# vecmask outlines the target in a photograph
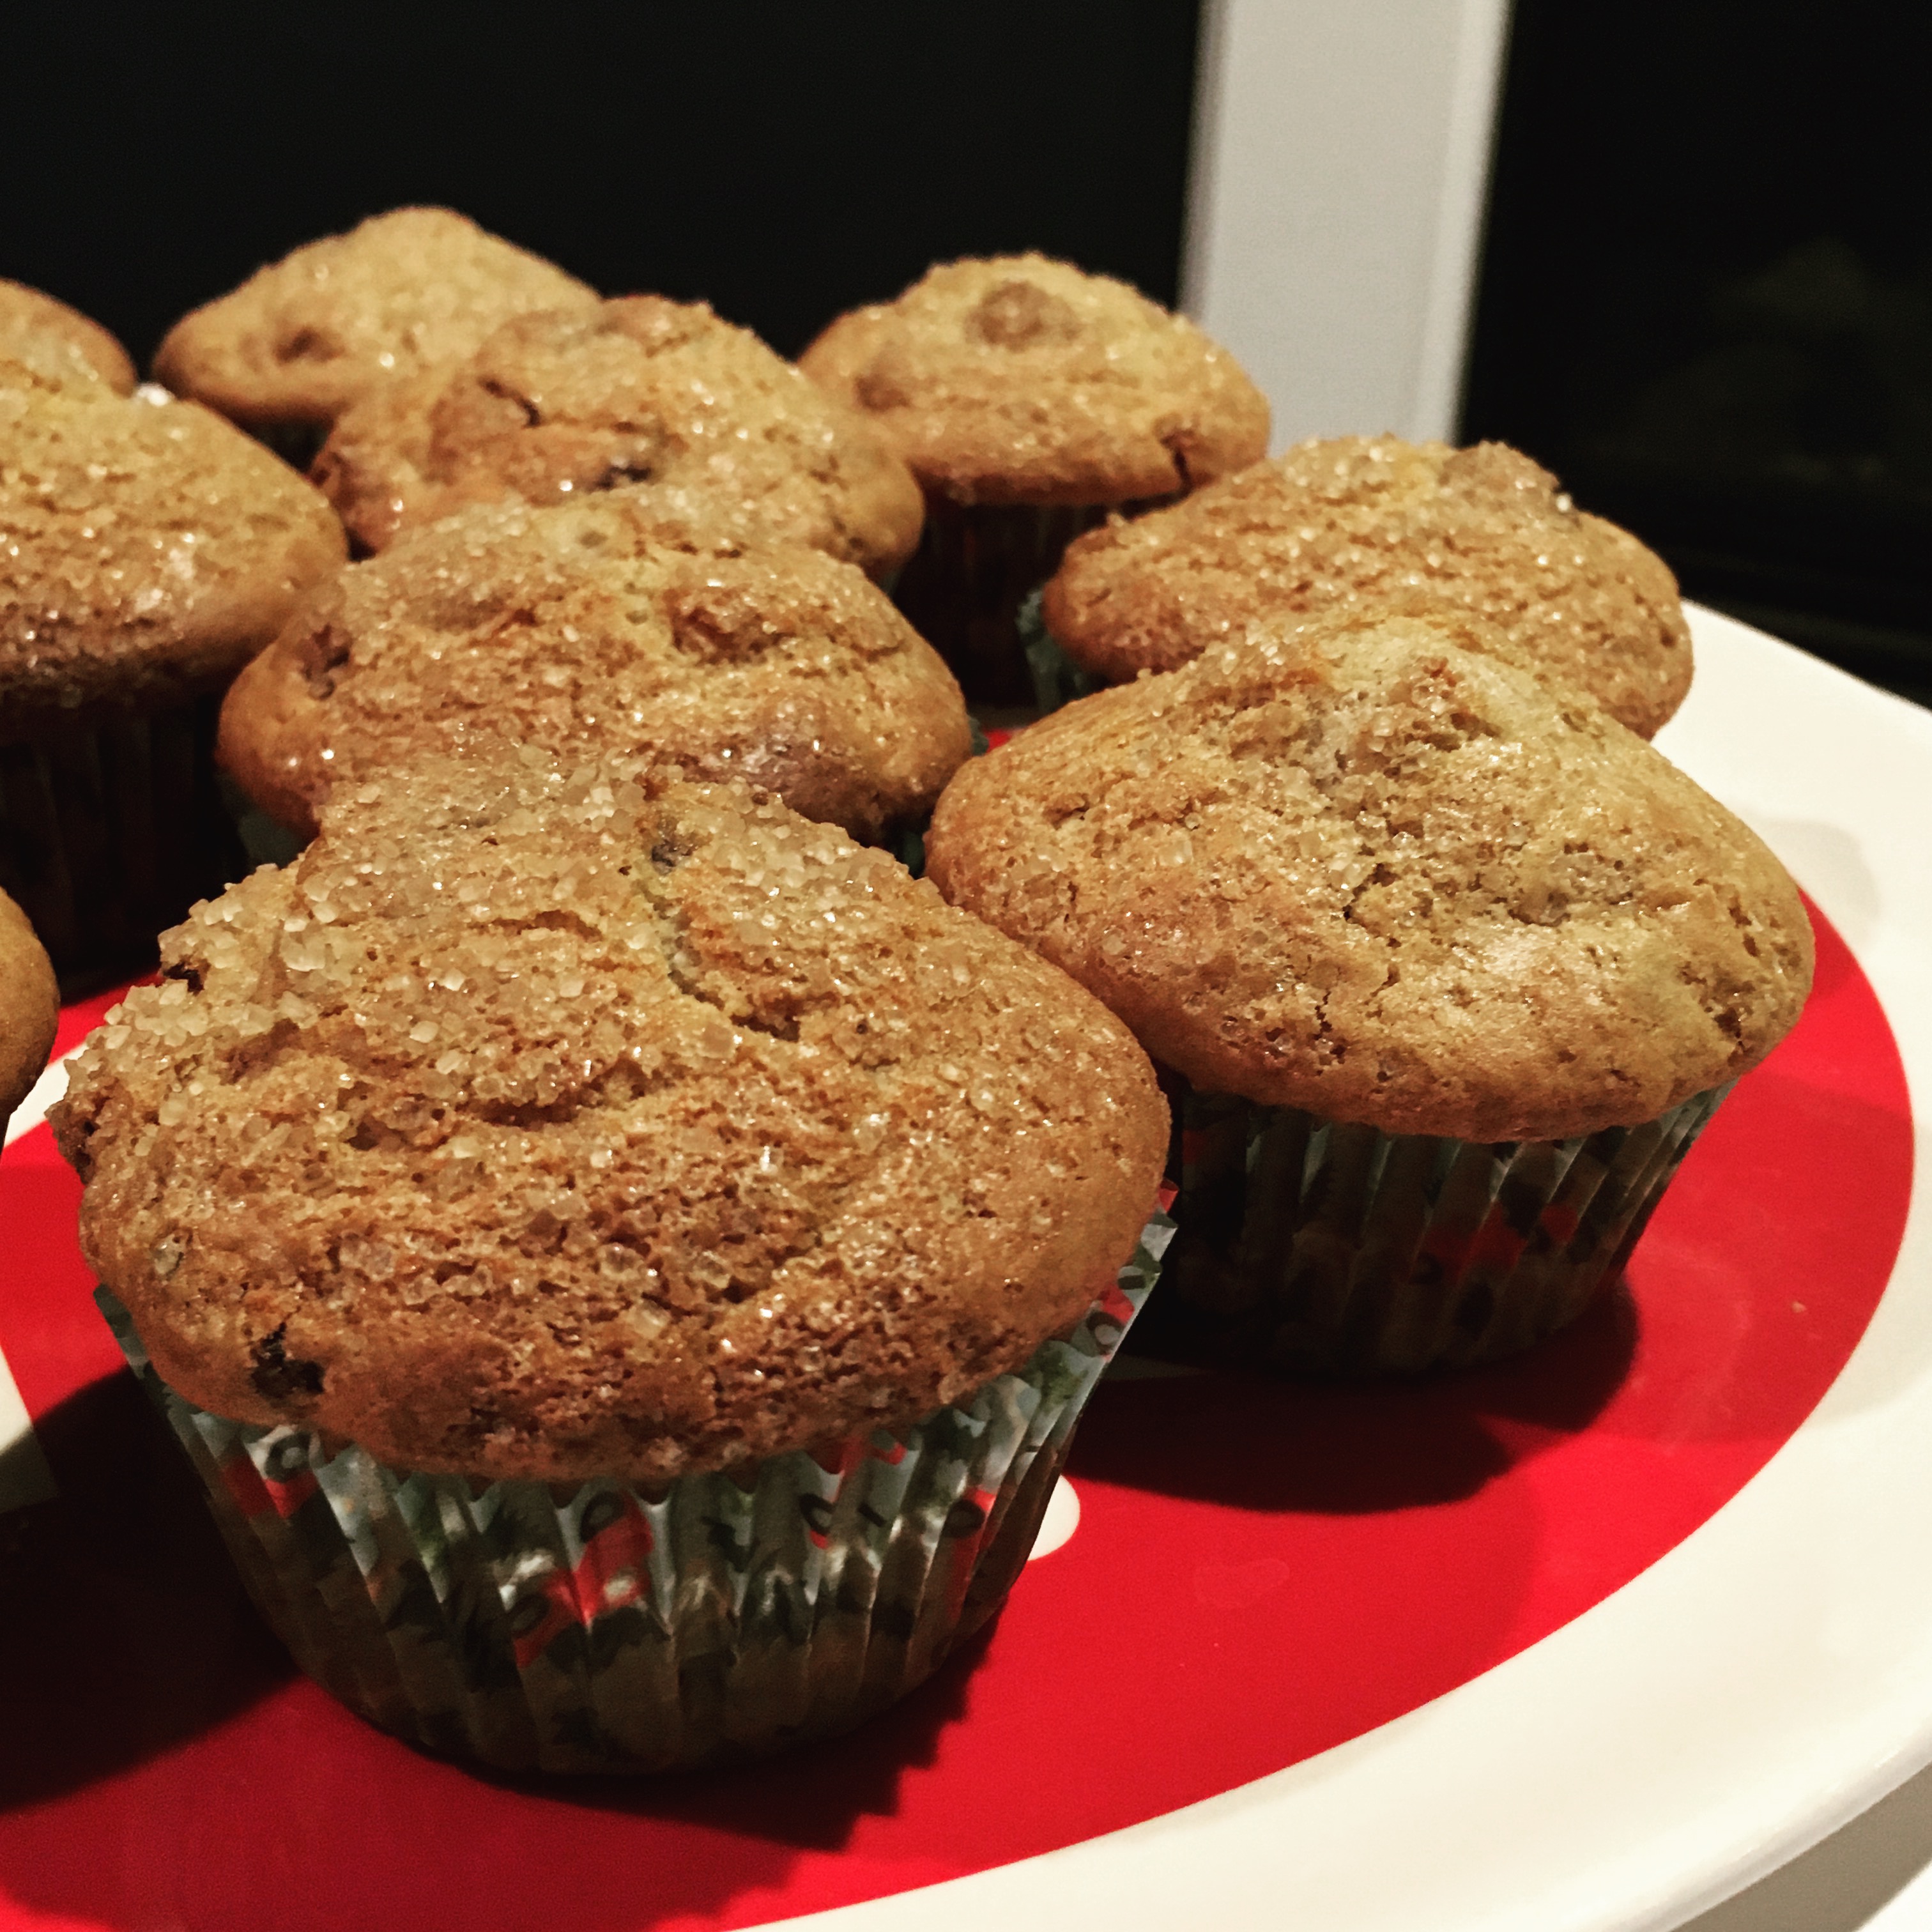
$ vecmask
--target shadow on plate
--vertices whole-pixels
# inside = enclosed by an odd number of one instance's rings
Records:
[[[93,1382],[36,1424],[60,1495],[0,1520],[0,1900],[108,1927],[192,1924],[198,1932],[328,1932],[349,1924],[478,1924],[538,1932],[562,1922],[583,1932],[731,1917],[748,1898],[782,1894],[800,1859],[842,1852],[864,1820],[896,1812],[902,1774],[935,1761],[943,1735],[962,1714],[989,1632],[977,1635],[913,1696],[847,1737],[729,1771],[636,1778],[510,1779],[481,1774],[421,1752],[364,1724],[300,1676],[247,1600],[187,1467],[128,1375]]]
[[[1510,1362],[1431,1378],[1348,1384],[1299,1383],[1276,1377],[1217,1372],[1110,1377],[1082,1420],[1070,1473],[1109,1483],[1260,1511],[1360,1514],[1453,1502],[1469,1497],[1531,1452],[1518,1429],[1506,1444],[1490,1424],[1499,1419],[1561,1437],[1586,1429],[1624,1384],[1636,1352],[1639,1324],[1635,1304],[1622,1283],[1568,1329]]]
[[[292,1665],[250,1606],[184,1462],[161,1436],[133,1377],[122,1372],[89,1384],[36,1423],[38,1440],[60,1488],[58,1498],[0,1517],[0,1705],[6,1748],[0,1755],[0,1810],[38,1802],[142,1762],[214,1726],[267,1694],[291,1674]]]

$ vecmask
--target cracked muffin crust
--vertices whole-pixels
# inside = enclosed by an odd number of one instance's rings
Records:
[[[340,420],[311,472],[360,542],[378,551],[400,533],[477,503],[514,498],[542,504],[618,488],[647,491],[662,514],[731,520],[736,529],[804,543],[880,575],[898,566],[916,545],[922,513],[919,492],[908,471],[870,424],[818,388],[751,332],[720,320],[706,304],[637,295],[584,309],[523,316],[500,327],[464,362],[378,391]]]
[[[46,382],[102,382],[122,396],[131,393],[137,380],[133,364],[118,340],[102,326],[52,297],[26,286],[0,278],[0,358],[22,364]]]
[[[1676,711],[1692,680],[1692,645],[1673,577],[1662,560],[1621,528],[1576,510],[1550,475],[1518,452],[1494,442],[1462,449],[1384,436],[1312,440],[1131,522],[1117,522],[1075,539],[1043,595],[1046,626],[1076,663],[1113,682],[1174,668],[1252,626],[1396,599],[1436,598],[1486,620],[1554,686],[1588,695],[1630,729],[1649,737]]]
[[[926,813],[972,745],[963,699],[938,656],[857,568],[796,544],[736,542],[656,520],[647,496],[620,490],[537,510],[520,503],[476,508],[403,540],[380,557],[342,572],[237,680],[224,705],[218,755],[258,805],[304,836],[331,788],[495,738],[545,746],[562,756],[644,756],[710,780],[736,778],[776,791],[798,812],[870,839]]]
[[[43,1072],[54,1043],[58,1012],[58,998],[52,969],[47,956],[23,913],[6,894],[0,892],[0,1130]]]
[[[856,310],[836,320],[800,357],[800,368],[827,390],[868,415],[929,492],[968,505],[1095,505],[1157,499],[1187,490],[1258,459],[1267,449],[1268,404],[1232,358],[1186,320],[1164,310],[1124,283],[1034,254],[938,265],[893,302]]]
[[[1795,1023],[1810,983],[1811,935],[1796,887],[1754,834],[1640,740],[1590,706],[1565,706],[1508,663],[1461,649],[1450,630],[1420,616],[1333,618],[1215,647],[1183,670],[1082,699],[962,769],[942,797],[926,841],[928,872],[946,895],[1063,966],[1126,1020],[1148,1050],[1201,1088],[1396,1132],[1488,1142],[1550,1140],[1645,1121],[1749,1070]]]
[[[253,430],[326,430],[344,410],[377,386],[468,355],[503,320],[531,310],[593,306],[596,292],[547,261],[491,235],[451,209],[407,207],[367,219],[351,231],[306,244],[177,322],[160,345],[154,364],[157,380]]]
[[[244,1421],[288,1420],[352,1439],[400,1467],[570,1482],[602,1473],[648,1484],[912,1420],[1014,1366],[1087,1310],[1094,1279],[1132,1252],[1161,1172],[1167,1120],[1149,1066],[1123,1027],[1064,974],[940,899],[889,858],[745,790],[561,770],[535,752],[480,766],[434,767],[338,795],[317,840],[288,868],[257,872],[167,937],[164,981],[133,992],[79,1057],[55,1130],[84,1180],[82,1244],[170,1384],[200,1407]]]
[[[344,560],[344,535],[326,501],[286,465],[212,412],[150,389],[124,399],[104,385],[51,386],[20,364],[0,361],[0,428],[7,458],[0,468],[0,742],[32,730],[34,719],[101,701],[158,704],[218,689],[286,622],[304,592]]]

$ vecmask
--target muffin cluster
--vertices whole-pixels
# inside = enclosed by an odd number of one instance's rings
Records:
[[[302,248],[177,325],[144,388],[110,338],[49,298],[0,284],[0,874],[70,984],[160,962],[86,1046],[54,1118],[110,1322],[192,1460],[253,1594],[303,1667],[368,1718],[431,1748],[510,1769],[653,1769],[729,1761],[845,1728],[916,1685],[998,1606],[1024,1562],[1083,1403],[1172,1255],[1147,1333],[1168,1354],[1299,1374],[1407,1373],[1494,1359],[1572,1320],[1610,1284],[1703,1123],[1797,1019],[1812,967],[1802,903],[1762,844],[1647,743],[1690,685],[1690,637],[1668,569],[1517,452],[1352,436],[1267,456],[1268,405],[1224,350],[1124,285],[1034,254],[956,262],[831,323],[795,367],[700,303],[599,292],[446,210],[402,209]],[[46,1051],[52,990],[2,898],[0,1099],[31,1079]],[[230,818],[279,838],[286,863],[246,872]],[[987,756],[967,704],[1012,734]]]

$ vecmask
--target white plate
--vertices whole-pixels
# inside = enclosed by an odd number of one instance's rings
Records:
[[[937,1886],[788,1922],[822,1932],[984,1932],[986,1927],[1300,1927],[1315,1932],[1622,1932],[1672,1927],[1793,1857],[1932,1759],[1932,1175],[1919,1163],[1905,1240],[1889,1290],[1852,1360],[1813,1416],[1760,1474],[1702,1528],[1624,1589],[1505,1664],[1381,1730],[1245,1787],[1107,1837]],[[1854,950],[1888,1011],[1922,1122],[1932,1065],[1932,717],[1728,619],[1696,610],[1696,684],[1660,746],[1764,836]]]

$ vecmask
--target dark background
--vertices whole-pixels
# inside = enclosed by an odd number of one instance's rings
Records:
[[[1932,701],[1932,116],[1926,102],[1932,16],[1899,0],[1622,0],[1615,7],[1517,0],[1462,431],[1516,442],[1559,472],[1582,504],[1628,525],[1666,554],[1687,591],[1929,703]]]
[[[936,259],[1037,248],[1124,277],[1169,304],[1176,297],[1198,8],[1174,0],[973,0],[973,4],[648,4],[459,8],[445,0],[395,0],[388,7],[290,6],[130,10],[34,5],[8,10],[0,146],[0,274],[46,289],[113,328],[142,365],[170,322],[295,245],[406,202],[447,203],[611,293],[644,290],[711,302],[791,355],[842,309],[893,295]]]

